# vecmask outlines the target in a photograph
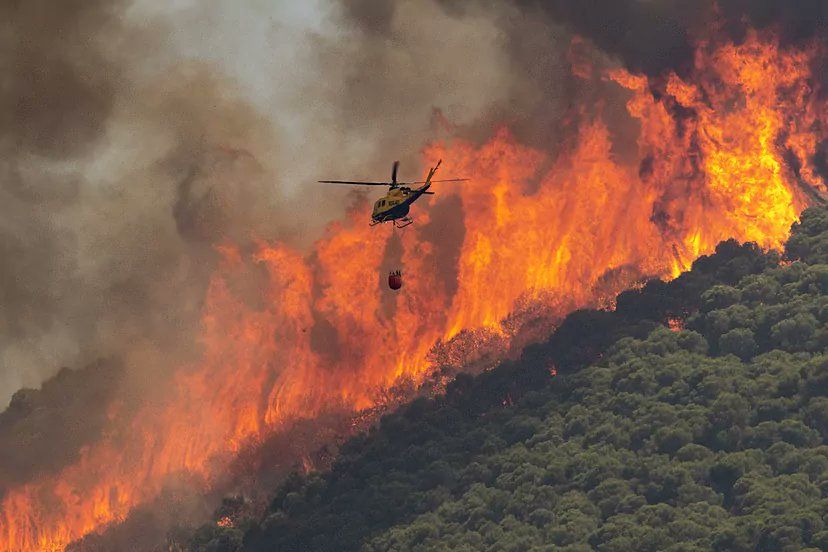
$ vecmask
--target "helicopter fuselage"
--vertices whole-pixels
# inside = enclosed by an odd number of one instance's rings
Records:
[[[375,202],[372,213],[372,223],[378,223],[387,222],[405,218],[409,213],[411,204],[425,194],[430,186],[430,183],[420,188],[414,189],[400,187],[390,189],[386,195]]]

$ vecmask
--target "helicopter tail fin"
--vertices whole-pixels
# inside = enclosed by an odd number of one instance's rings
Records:
[[[441,158],[434,167],[429,170],[429,173],[425,181],[425,184],[422,189],[426,190],[430,187],[432,178],[439,168],[442,162]]]

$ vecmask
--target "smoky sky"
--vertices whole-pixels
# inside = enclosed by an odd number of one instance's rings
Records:
[[[77,286],[74,261],[63,253],[75,246],[73,236],[62,230],[59,217],[80,195],[80,176],[63,163],[89,150],[101,136],[102,130],[113,108],[115,83],[119,78],[117,65],[110,64],[86,40],[89,35],[97,35],[100,29],[114,23],[105,4],[113,11],[119,10],[119,3],[70,1],[53,6],[40,2],[3,1],[0,5],[0,27],[4,45],[0,58],[0,167],[0,256],[0,279],[2,366],[0,373],[1,403],[8,399],[9,387],[20,382],[20,370],[8,365],[27,365],[35,358],[57,361],[46,349],[69,356],[79,347],[72,332],[55,324],[64,301],[60,291]],[[46,334],[50,335],[48,342],[40,340]],[[83,317],[83,307],[76,314]]]
[[[500,65],[510,79],[497,100],[490,103],[484,115],[476,119],[462,121],[457,134],[472,139],[489,136],[494,125],[507,122],[521,141],[554,154],[555,145],[560,142],[562,116],[568,108],[597,92],[571,76],[566,53],[573,36],[580,35],[632,71],[654,76],[673,70],[684,77],[692,70],[695,38],[717,24],[721,31],[737,42],[743,39],[748,28],[774,28],[784,44],[801,42],[817,38],[825,41],[828,4],[821,0],[794,2],[783,0],[721,0],[715,13],[711,0],[507,0],[437,0],[447,18],[458,21],[484,20],[492,26],[490,33],[495,33],[503,55],[508,57],[508,65]],[[342,4],[346,20],[359,29],[364,48],[372,48],[378,69],[389,56],[384,50],[400,38],[400,29],[409,24],[412,1],[404,0],[386,1],[359,0]],[[359,80],[351,91],[354,97],[371,101],[375,96],[370,80]],[[596,95],[604,101],[618,91],[599,90]],[[471,57],[468,66],[479,67],[489,60]],[[609,111],[624,102],[610,101]]]
[[[530,120],[533,113],[559,111],[558,56],[549,54],[544,69],[513,63],[514,32],[502,32],[501,25],[531,25],[545,48],[553,31],[518,11],[492,10],[483,5],[453,12],[436,2],[320,3],[299,16],[309,23],[299,31],[284,13],[296,7],[254,2],[244,7],[217,0],[163,4],[142,0],[48,2],[0,0],[0,33],[6,46],[0,53],[0,251],[0,406],[20,387],[35,387],[63,366],[80,367],[99,358],[124,357],[129,381],[148,381],[147,374],[166,374],[198,352],[195,343],[204,293],[216,259],[213,247],[220,240],[276,239],[307,250],[329,221],[340,217],[350,202],[347,190],[320,189],[315,180],[329,178],[385,179],[393,160],[402,160],[401,179],[420,178],[421,147],[430,140],[448,136],[433,124],[443,116],[476,136],[486,136],[497,119]]]
[[[210,246],[219,236],[232,238],[259,230],[267,208],[281,208],[268,179],[273,174],[250,158],[276,148],[278,140],[269,125],[220,72],[194,59],[167,64],[174,70],[149,72],[152,60],[165,60],[162,43],[170,30],[160,23],[141,27],[127,23],[128,2],[68,1],[56,5],[40,0],[29,2],[3,1],[0,5],[0,28],[6,45],[0,54],[0,239],[0,404],[21,386],[35,386],[64,365],[77,367],[101,357],[176,350],[192,336],[213,256]],[[283,215],[267,229],[276,236],[289,217]]]
[[[708,29],[714,22],[738,42],[749,28],[773,28],[785,43],[796,43],[817,37],[825,41],[828,4],[822,0],[719,0],[716,4],[719,14],[715,14],[711,0],[518,0],[501,2],[490,0],[439,0],[448,13],[462,15],[470,10],[483,9],[501,13],[500,21],[504,30],[508,31],[508,22],[515,19],[509,12],[515,8],[526,14],[543,16],[551,25],[560,25],[591,40],[604,51],[617,57],[631,70],[655,76],[669,70],[684,74],[692,67],[695,36]],[[372,33],[385,33],[393,16],[394,6],[403,2],[375,2],[364,0],[348,3],[350,15]],[[513,29],[518,33],[515,42],[538,39],[524,25]],[[542,51],[534,49],[531,55],[542,56]]]

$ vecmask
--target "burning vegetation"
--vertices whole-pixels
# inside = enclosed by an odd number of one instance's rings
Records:
[[[183,476],[201,491],[211,490],[238,454],[297,422],[334,412],[356,415],[376,407],[381,393],[403,381],[421,384],[434,372],[435,349],[450,358],[452,345],[474,348],[457,363],[474,357],[474,350],[496,343],[501,358],[525,331],[548,332],[550,323],[532,326],[538,320],[556,320],[574,309],[598,305],[625,288],[646,279],[675,277],[726,238],[756,242],[761,248],[780,248],[802,209],[825,192],[824,153],[828,115],[824,91],[812,72],[826,53],[818,40],[789,42],[772,30],[749,31],[738,42],[722,29],[715,29],[695,42],[690,68],[657,71],[627,63],[630,69],[572,62],[573,86],[624,96],[628,121],[637,128],[636,140],[617,135],[606,97],[589,93],[571,106],[565,119],[568,133],[554,153],[524,143],[505,125],[483,142],[458,137],[429,144],[423,149],[423,165],[444,158],[446,172],[471,178],[466,186],[446,189],[412,227],[399,235],[366,225],[370,209],[359,201],[345,219],[331,223],[309,253],[279,241],[261,240],[253,247],[226,240],[215,248],[221,258],[209,280],[201,312],[200,357],[178,368],[163,394],[141,406],[112,412],[98,439],[81,448],[72,462],[9,487],[0,499],[0,550],[60,550],[75,540],[124,520],[135,508],[157,499],[169,483]],[[406,286],[390,299],[383,294],[387,260],[394,256],[406,270]],[[442,223],[436,215],[457,220],[456,246],[434,235]],[[590,51],[589,40],[579,39],[575,46]]]

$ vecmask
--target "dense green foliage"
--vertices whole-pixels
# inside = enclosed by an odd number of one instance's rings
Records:
[[[459,376],[442,397],[418,400],[383,419],[377,428],[346,443],[331,472],[292,477],[278,489],[267,515],[242,534],[237,528],[203,527],[191,544],[193,550],[308,551],[560,551],[828,550],[828,298],[828,212],[820,209],[806,210],[785,251],[792,262],[780,263],[777,255],[725,241],[715,255],[697,260],[691,272],[670,283],[655,282],[619,296],[616,312],[583,311],[571,314],[547,343],[530,347],[519,362],[507,363],[478,377]],[[683,319],[686,329],[672,332],[664,326],[668,319]]]

